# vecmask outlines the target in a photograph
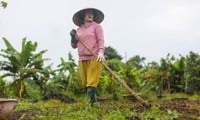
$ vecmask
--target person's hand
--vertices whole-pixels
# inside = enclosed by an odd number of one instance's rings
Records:
[[[74,29],[72,29],[70,33],[70,34],[73,38],[76,34],[76,30]]]
[[[72,48],[77,48],[78,36],[76,33],[76,30],[74,29],[72,29],[70,33],[71,39],[71,44]]]
[[[104,53],[101,51],[100,50],[97,57],[97,61],[100,62],[105,60]]]

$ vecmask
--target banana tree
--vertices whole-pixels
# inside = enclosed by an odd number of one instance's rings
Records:
[[[144,78],[146,82],[145,89],[145,90],[154,91],[155,91],[155,92],[157,95],[157,97],[162,97],[163,90],[163,86],[164,80],[163,82],[162,75],[163,75],[161,69],[160,65],[156,62],[154,61],[149,63],[148,63],[146,67],[145,68]]]
[[[13,85],[17,86],[18,93],[18,97],[20,98],[23,96],[25,89],[24,81],[27,80],[33,80],[32,76],[43,69],[43,63],[45,59],[42,58],[42,55],[47,51],[45,50],[41,51],[37,53],[35,53],[37,47],[37,43],[35,42],[27,41],[26,37],[22,39],[22,47],[20,52],[15,49],[9,41],[5,38],[3,38],[6,48],[7,49],[1,49],[0,57],[3,57],[3,61],[0,62],[0,70],[5,71],[3,75],[3,77],[12,77],[13,79],[13,81],[11,85]]]
[[[186,58],[182,57],[181,58],[176,60],[175,63],[172,64],[171,62],[170,67],[170,72],[171,82],[171,86],[174,90],[175,92],[179,91],[177,92],[183,92],[184,90],[184,86],[186,85],[185,81],[186,83],[185,78],[185,68],[186,64],[185,59]]]
[[[58,66],[57,65],[58,69],[54,70],[54,73],[52,82],[54,85],[56,89],[64,90],[65,92],[68,91],[69,93],[69,90],[74,92],[75,90],[73,89],[76,89],[75,86],[77,87],[80,85],[77,83],[78,79],[78,75],[77,64],[76,66],[75,61],[72,56],[70,52],[68,55],[68,59],[67,61],[63,58],[59,59],[61,60],[61,62]]]
[[[169,77],[169,71],[170,67],[169,63],[170,63],[169,59],[167,57],[167,60],[163,58],[160,60],[160,64],[161,63],[159,70],[161,74],[161,75],[160,79],[162,84],[160,84],[163,90],[166,88],[167,88],[169,94],[171,90],[171,89]]]

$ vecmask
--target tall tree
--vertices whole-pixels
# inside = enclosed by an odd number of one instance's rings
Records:
[[[188,86],[189,92],[199,92],[200,90],[200,55],[198,53],[190,52],[189,55],[186,56],[186,71],[187,77],[186,75],[188,82]]]
[[[137,69],[140,69],[144,67],[145,66],[145,62],[146,58],[145,57],[141,57],[138,55],[131,57],[127,62],[127,64],[135,66]]]
[[[107,60],[116,59],[121,60],[122,58],[117,52],[115,49],[110,46],[106,47],[105,48],[105,59]]]

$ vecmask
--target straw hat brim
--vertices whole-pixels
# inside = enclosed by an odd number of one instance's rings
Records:
[[[96,23],[100,23],[104,20],[104,16],[103,12],[97,9],[93,8],[87,8],[83,9],[77,12],[73,15],[73,21],[75,25],[80,26],[83,24],[84,14],[85,16],[85,11],[90,10],[92,10],[94,14],[94,20]]]

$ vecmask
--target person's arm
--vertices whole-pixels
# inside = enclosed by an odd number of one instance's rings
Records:
[[[75,48],[73,49],[77,48],[77,44],[76,35],[76,30],[74,29],[72,29],[70,33],[71,39],[71,44],[72,48]]]
[[[103,27],[102,29],[101,25],[98,25],[95,30],[95,32],[98,42],[98,48],[99,50],[98,54],[97,61],[101,61],[105,60],[104,55],[104,48],[105,50],[104,45],[104,40]]]
[[[98,47],[99,51],[104,52],[104,48],[105,50],[104,45],[104,36],[103,29],[101,25],[97,25],[96,30],[95,28],[95,32],[97,39],[98,43]]]

